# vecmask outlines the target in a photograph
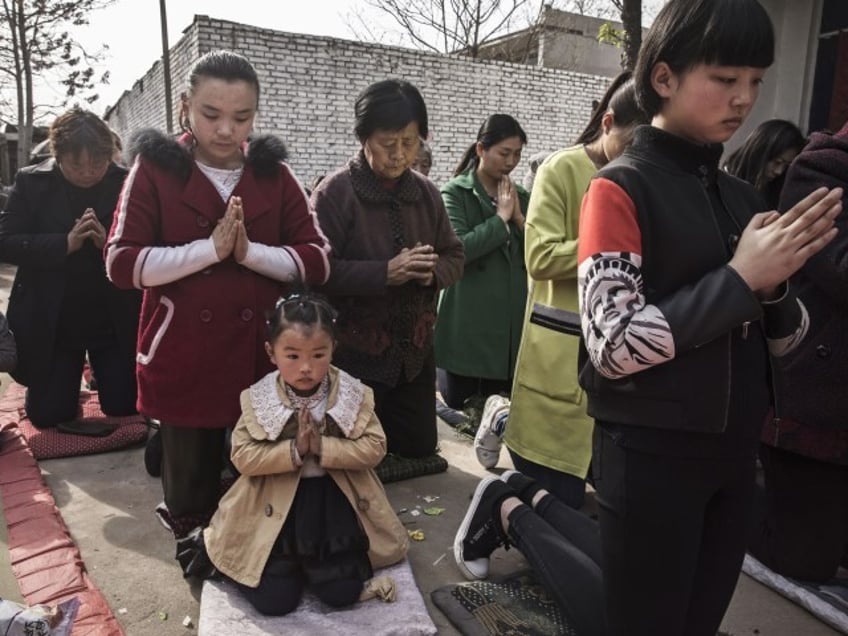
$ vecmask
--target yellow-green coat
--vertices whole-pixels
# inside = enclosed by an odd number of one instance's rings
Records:
[[[511,450],[529,461],[582,478],[586,476],[591,456],[593,421],[585,412],[586,402],[584,393],[578,384],[577,369],[580,329],[577,289],[577,240],[580,205],[585,191],[596,169],[581,145],[553,153],[540,167],[535,179],[525,227],[525,257],[529,278],[529,287],[523,331],[512,392],[512,402],[504,441]]]

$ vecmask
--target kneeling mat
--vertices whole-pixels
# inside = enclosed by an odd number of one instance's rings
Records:
[[[409,479],[420,476],[434,474],[446,471],[448,467],[448,461],[443,457],[435,453],[429,456],[418,458],[408,458],[393,454],[387,454],[384,458],[375,468],[375,472],[383,484]]]
[[[218,636],[224,634],[238,634],[242,636],[264,636],[270,634],[285,634],[289,636],[314,636],[318,634],[343,634],[347,636],[427,636],[437,633],[416,583],[409,563],[405,560],[398,564],[375,572],[376,576],[386,575],[392,577],[396,584],[397,597],[395,602],[387,603],[377,599],[360,602],[347,609],[331,608],[307,592],[296,610],[288,615],[277,617],[268,617],[257,612],[243,596],[232,582],[222,579],[205,580],[202,588],[198,636]]]
[[[743,564],[743,571],[754,579],[776,591],[807,610],[825,623],[848,635],[848,578],[834,578],[830,582],[822,584],[811,583],[785,577],[773,571],[751,555],[746,555]]]
[[[559,607],[530,570],[509,575],[498,581],[485,580],[453,584],[436,589],[431,594],[432,601],[464,636],[503,636],[519,634],[523,636],[579,636]]]
[[[15,427],[19,429],[36,459],[45,459],[92,454],[121,449],[141,443],[147,438],[148,430],[143,417],[139,415],[120,417],[112,417],[104,415],[100,408],[97,392],[82,390],[80,394],[80,406],[79,419],[73,423],[73,427],[84,432],[87,426],[91,428],[91,434],[66,433],[54,428],[40,430],[31,424],[24,411],[25,387],[15,383],[10,386],[0,401],[0,430]],[[115,430],[106,435],[102,434],[110,424]]]

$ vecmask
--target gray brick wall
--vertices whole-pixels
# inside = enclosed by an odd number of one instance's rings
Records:
[[[486,116],[500,111],[515,116],[529,136],[525,157],[542,150],[553,150],[570,144],[588,120],[592,100],[600,98],[610,80],[603,77],[503,62],[480,62],[400,48],[308,35],[292,34],[199,16],[170,51],[174,102],[184,90],[188,71],[199,55],[218,48],[227,48],[245,54],[258,70],[261,86],[260,111],[256,124],[257,133],[276,133],[287,143],[294,172],[307,184],[317,175],[329,172],[343,163],[359,148],[353,133],[353,103],[358,92],[373,82],[395,76],[413,82],[421,91],[428,106],[434,161],[431,176],[438,184],[448,179],[466,147],[475,140],[478,128]],[[107,112],[106,119],[124,137],[140,126],[153,126],[164,130],[166,121],[162,67],[158,62]],[[526,165],[520,165],[514,176],[520,180]],[[179,107],[174,105],[175,127]]]

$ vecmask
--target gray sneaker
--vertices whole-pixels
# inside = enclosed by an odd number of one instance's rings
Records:
[[[502,439],[505,431],[510,405],[510,399],[496,394],[491,396],[486,400],[478,429],[473,444],[478,461],[485,468],[493,468],[499,461]]]

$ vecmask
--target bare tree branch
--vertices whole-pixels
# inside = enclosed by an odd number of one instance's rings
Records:
[[[115,0],[1,0],[0,9],[0,69],[14,78],[16,120],[18,131],[18,167],[26,165],[31,145],[33,125],[37,116],[44,113],[45,108],[33,100],[35,82],[46,83],[55,76],[64,91],[64,102],[48,106],[51,112],[58,106],[65,106],[71,98],[91,103],[96,80],[93,65],[103,59],[105,47],[90,53],[72,37],[69,31],[70,27],[87,25],[90,12],[111,5]],[[13,119],[4,115],[2,119]]]
[[[539,0],[366,0],[367,4],[390,18],[400,29],[403,37],[419,48],[442,53],[462,52],[475,58],[482,45],[513,27],[525,28],[529,24],[524,20],[519,20],[523,8],[530,6],[535,7]]]

